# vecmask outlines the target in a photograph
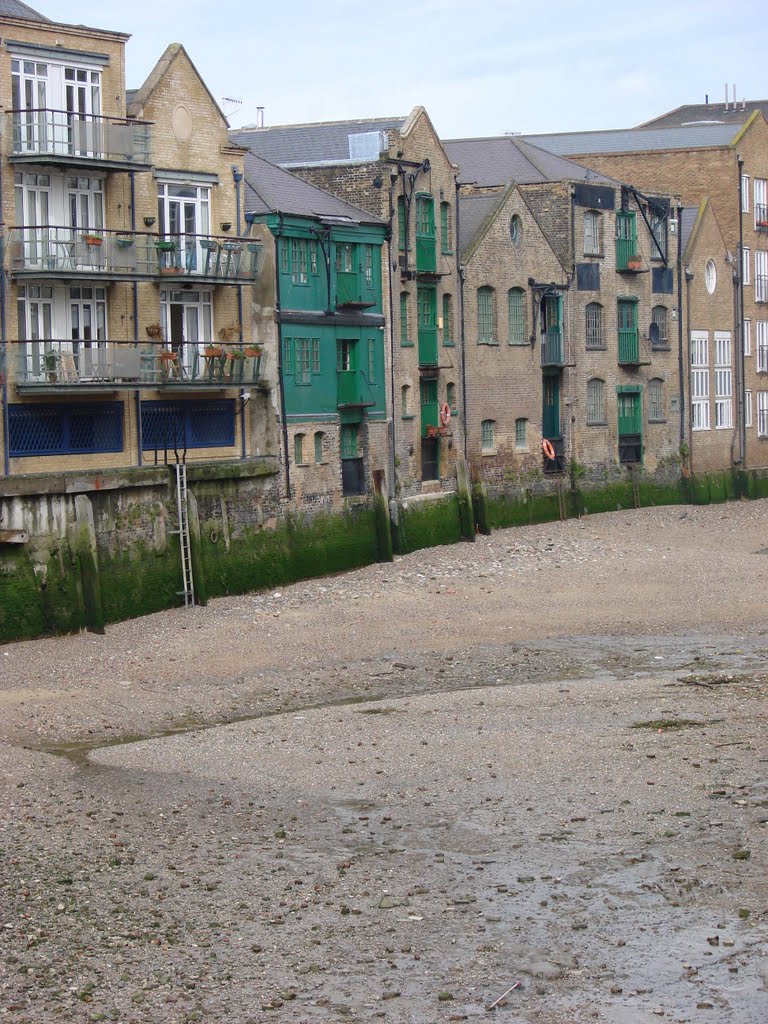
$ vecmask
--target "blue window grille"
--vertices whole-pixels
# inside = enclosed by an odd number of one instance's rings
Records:
[[[117,452],[123,451],[123,402],[109,402],[84,405],[53,404],[49,405],[13,404],[9,406],[9,453],[11,457],[39,456]]]
[[[218,447],[227,447],[235,444],[235,400],[228,399],[212,401],[150,401],[142,403],[142,450],[155,450]]]

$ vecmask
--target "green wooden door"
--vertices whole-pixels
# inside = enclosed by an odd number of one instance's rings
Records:
[[[434,207],[434,198],[430,195],[417,195],[416,200],[416,269],[421,272],[434,273],[436,269],[436,241]]]
[[[418,337],[419,364],[423,366],[436,366],[438,362],[437,302],[436,288],[430,287],[419,287],[417,291]]]
[[[421,380],[420,385],[421,417],[421,432],[423,437],[427,435],[429,427],[437,428],[439,424],[438,411],[438,385],[437,380]]]
[[[616,266],[618,270],[626,270],[628,263],[636,254],[637,243],[636,238],[636,216],[634,212],[617,213],[616,218]]]
[[[642,431],[642,418],[641,397],[640,393],[619,393],[617,397],[618,403],[618,429],[619,435],[639,435]]]
[[[552,440],[561,437],[560,420],[560,375],[544,375],[543,380],[542,436],[547,439]]]

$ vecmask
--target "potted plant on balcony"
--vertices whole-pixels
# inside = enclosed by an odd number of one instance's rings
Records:
[[[261,346],[256,344],[249,344],[245,346],[244,353],[245,357],[252,358],[257,358],[261,356],[263,351]]]
[[[642,264],[641,257],[637,254],[631,254],[627,259],[627,269],[633,271],[638,271],[642,269]]]
[[[147,336],[152,339],[162,341],[164,340],[164,334],[162,326],[159,322],[156,322],[145,327]]]
[[[86,245],[90,247],[94,247],[101,246],[103,242],[103,235],[96,232],[88,231],[83,234],[83,239]]]
[[[131,247],[134,243],[134,239],[132,235],[126,234],[118,234],[116,238],[116,247],[123,249]]]
[[[48,350],[43,354],[43,366],[48,376],[48,380],[51,384],[57,382],[58,376],[59,355],[56,351]]]

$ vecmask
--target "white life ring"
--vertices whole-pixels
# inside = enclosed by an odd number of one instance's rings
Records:
[[[450,407],[446,401],[441,405],[439,413],[440,422],[443,427],[447,427],[450,423],[451,417],[451,412]]]

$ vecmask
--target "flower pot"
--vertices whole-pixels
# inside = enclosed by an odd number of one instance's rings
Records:
[[[127,237],[116,237],[116,246],[119,248],[128,248],[134,244],[134,239]]]
[[[90,247],[94,247],[102,245],[103,240],[101,236],[91,235],[85,235],[84,238],[85,244]]]
[[[173,241],[157,241],[154,243],[156,248],[159,252],[172,252],[176,250],[176,243]]]
[[[258,347],[251,346],[245,348],[245,356],[251,358],[256,357],[260,357],[262,354],[262,349]]]
[[[215,346],[211,347],[205,347],[204,354],[206,358],[220,358],[223,354],[223,349],[220,347]]]

